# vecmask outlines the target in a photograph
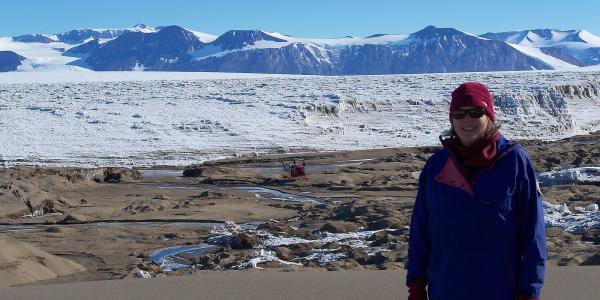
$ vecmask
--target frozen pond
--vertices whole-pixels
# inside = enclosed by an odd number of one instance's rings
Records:
[[[323,201],[319,199],[298,195],[291,194],[271,189],[260,187],[238,187],[236,188],[247,192],[254,193],[257,199],[264,198],[275,200],[293,202],[320,203],[323,203]]]
[[[262,198],[266,199],[282,201],[293,202],[322,203],[325,201],[315,198],[292,194],[258,186],[232,186],[231,188],[254,194],[257,200]],[[154,186],[161,189],[185,189],[196,190],[194,189],[203,190],[220,190],[224,189],[216,185],[204,184],[162,184]]]
[[[188,267],[192,262],[180,255],[184,255],[182,254],[199,255],[208,252],[217,248],[219,246],[204,244],[200,244],[198,245],[193,245],[177,246],[159,249],[151,252],[149,259],[150,262],[154,262],[161,266],[166,271],[172,271]]]
[[[156,178],[161,177],[170,177],[174,178],[178,177],[182,177],[183,171],[182,169],[139,169],[139,171],[144,179]]]

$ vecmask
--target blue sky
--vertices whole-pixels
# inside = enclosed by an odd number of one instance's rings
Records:
[[[296,1],[256,0],[185,1],[179,0],[140,1],[136,0],[80,0],[76,1],[66,0],[23,0],[19,1],[9,0],[0,3],[0,36],[11,36],[29,33],[56,33],[81,28],[126,28],[141,22],[151,26],[178,25],[186,28],[211,34],[219,35],[230,29],[259,29],[270,32],[278,32],[299,37],[313,37],[366,36],[378,33],[389,33],[408,34],[419,30],[430,24],[439,27],[451,27],[474,34],[541,28],[570,29],[585,29],[600,36],[600,0],[564,1],[548,0],[544,1],[518,0],[488,1],[470,1],[458,0],[437,1],[365,0],[361,1],[345,0],[300,0]]]

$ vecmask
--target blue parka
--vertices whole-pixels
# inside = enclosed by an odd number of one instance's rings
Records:
[[[514,300],[517,293],[524,293],[539,297],[543,283],[546,258],[545,227],[541,195],[537,187],[535,174],[528,156],[521,146],[500,136],[496,156],[489,167],[476,171],[471,182],[467,182],[450,150],[446,147],[429,158],[420,176],[419,189],[415,203],[410,226],[407,283],[419,279],[427,281],[429,298],[433,300],[467,299]]]

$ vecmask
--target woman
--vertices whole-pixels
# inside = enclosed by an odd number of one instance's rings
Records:
[[[419,189],[415,203],[410,226],[407,284],[409,288],[409,300],[434,299],[496,299],[503,300],[538,299],[543,284],[546,256],[545,228],[541,196],[537,187],[535,174],[526,152],[517,144],[504,138],[499,132],[496,124],[492,96],[486,87],[480,83],[468,82],[459,86],[452,94],[450,109],[450,133],[448,138],[442,140],[443,148],[428,159],[419,179]]]

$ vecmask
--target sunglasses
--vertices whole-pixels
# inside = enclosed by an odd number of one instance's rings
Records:
[[[461,119],[465,118],[466,115],[469,115],[470,118],[477,119],[482,117],[485,113],[484,109],[480,108],[474,108],[470,109],[466,109],[466,110],[462,109],[458,109],[452,112],[451,115],[453,119]]]

